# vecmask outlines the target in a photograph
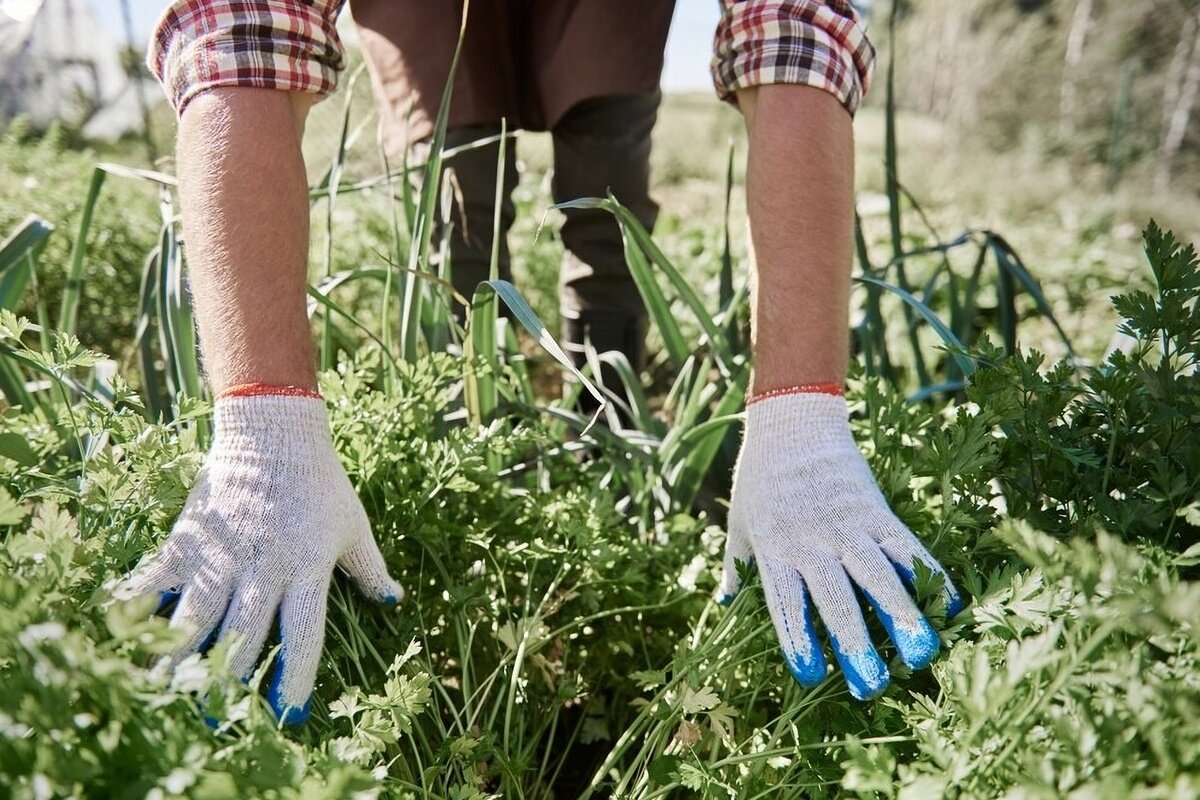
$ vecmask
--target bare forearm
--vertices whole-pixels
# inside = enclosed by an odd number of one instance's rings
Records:
[[[205,365],[214,393],[241,383],[261,383],[315,387],[312,341],[306,311],[306,274],[309,212],[306,175],[300,144],[304,116],[311,101],[307,96],[260,89],[231,88],[208,91],[191,100],[181,119],[178,140],[178,162],[186,250]]]
[[[755,267],[752,325],[754,367],[753,394],[808,383],[843,383],[848,361],[848,316],[853,214],[853,142],[850,116],[833,95],[813,87],[794,85],[769,85],[738,91],[738,102],[746,121],[749,139],[747,199]]]

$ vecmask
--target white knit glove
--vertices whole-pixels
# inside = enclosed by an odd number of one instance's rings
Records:
[[[850,432],[846,404],[837,387],[802,387],[810,391],[764,396],[748,404],[744,439],[734,476],[722,586],[723,602],[728,602],[739,587],[736,562],[754,561],[760,573],[767,605],[791,673],[804,686],[818,685],[827,675],[826,661],[815,631],[809,601],[814,602],[852,695],[861,701],[879,694],[889,682],[888,670],[871,642],[853,585],[857,585],[893,641],[903,662],[914,670],[928,665],[938,651],[939,637],[911,599],[901,578],[912,585],[916,560],[945,577],[943,568],[890,510]],[[949,615],[962,608],[961,598],[947,578],[944,584]]]
[[[171,655],[174,662],[198,650],[220,624],[218,640],[236,636],[230,668],[237,674],[250,677],[279,610],[281,653],[267,698],[283,722],[295,725],[307,718],[324,636],[327,595],[335,564],[341,566],[369,598],[394,604],[403,596],[400,586],[391,578],[370,529],[366,513],[335,453],[324,403],[316,394],[284,387],[273,394],[222,397],[215,405],[215,439],[174,530],[157,553],[146,557],[116,595],[121,599],[150,595],[167,601],[181,593],[169,626],[187,631],[184,643]]]

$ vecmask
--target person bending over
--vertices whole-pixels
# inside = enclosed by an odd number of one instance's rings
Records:
[[[333,90],[344,59],[334,26],[342,0],[177,0],[159,21],[149,58],[179,116],[178,167],[186,248],[205,367],[216,400],[214,442],[176,526],[157,552],[146,557],[122,589],[122,597],[181,592],[169,624],[186,632],[174,659],[194,652],[213,635],[237,638],[231,668],[249,676],[278,614],[282,650],[267,698],[284,723],[301,722],[308,713],[323,641],[328,588],[334,568],[340,566],[368,597],[395,604],[402,596],[372,536],[367,517],[335,453],[324,404],[318,393],[305,297],[309,212],[306,176],[300,145],[308,108]],[[829,666],[814,627],[814,610],[829,633],[831,650],[853,697],[866,700],[884,690],[889,675],[868,634],[855,586],[865,595],[908,667],[925,667],[937,653],[939,638],[907,592],[917,562],[944,576],[944,570],[888,507],[850,432],[842,387],[847,367],[853,194],[853,117],[869,81],[874,52],[848,0],[724,0],[714,46],[713,73],[719,96],[740,109],[748,132],[747,200],[752,250],[752,379],[744,435],[733,483],[722,592],[728,598],[738,589],[737,563],[754,559],[787,666],[806,687],[824,680]],[[647,35],[637,14],[596,46],[620,55],[619,38]],[[402,4],[377,1],[365,20],[395,14],[394,27],[406,23]],[[601,3],[543,2],[568,20]],[[386,96],[393,74],[375,63],[376,88]],[[944,591],[951,616],[963,602],[947,579]],[[452,25],[428,33],[443,49],[449,47]],[[583,100],[563,105],[565,121]],[[598,72],[625,68],[617,57]]]

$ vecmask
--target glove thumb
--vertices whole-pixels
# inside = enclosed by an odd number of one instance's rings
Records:
[[[339,558],[338,563],[354,582],[359,590],[369,598],[392,605],[398,603],[404,596],[404,590],[390,575],[383,557],[377,544],[370,531],[366,530],[359,537],[356,543]]]

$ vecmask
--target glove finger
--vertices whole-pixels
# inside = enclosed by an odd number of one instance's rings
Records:
[[[115,588],[114,595],[118,600],[127,601],[142,597],[153,596],[159,600],[158,613],[179,597],[184,580],[181,560],[168,550],[164,550],[144,558],[134,570],[131,575]]]
[[[814,604],[830,635],[834,654],[842,670],[852,696],[860,700],[867,700],[881,693],[889,681],[889,673],[870,640],[857,597],[842,565],[830,555],[814,553],[809,557],[798,560],[796,564],[811,595]]]
[[[885,528],[882,534],[878,538],[879,545],[896,570],[910,588],[915,586],[915,573],[914,564],[920,562],[927,568],[943,577],[943,594],[946,604],[948,619],[956,616],[965,606],[964,598],[954,585],[945,570],[911,531],[896,520]]]
[[[224,571],[216,568],[207,568],[196,574],[183,590],[177,607],[169,623],[170,628],[184,630],[185,640],[171,653],[170,660],[176,662],[198,651],[210,637],[224,615],[231,595],[231,584],[229,578],[222,575]]]
[[[307,718],[311,709],[311,698],[323,645],[329,581],[293,587],[284,594],[280,608],[280,629],[281,649],[277,666],[268,694],[268,701],[282,724],[291,725],[303,723]]]
[[[339,566],[350,576],[361,593],[370,598],[393,605],[399,602],[404,596],[404,590],[390,575],[378,545],[368,528],[353,546],[342,554],[338,561]]]
[[[248,679],[252,674],[275,619],[282,594],[282,588],[253,576],[241,582],[235,591],[219,635],[219,640],[234,639],[234,649],[228,663],[229,670],[240,678]]]
[[[787,665],[799,684],[809,687],[819,684],[827,675],[827,663],[815,630],[807,592],[800,574],[788,564],[765,558],[759,566],[766,601]]]
[[[938,635],[916,606],[891,564],[876,544],[863,536],[860,544],[847,549],[841,560],[845,570],[866,597],[896,647],[902,661],[911,669],[922,669],[930,663],[938,651],[940,644]]]
[[[738,563],[752,564],[754,560],[753,550],[748,536],[742,526],[734,523],[731,519],[725,547],[722,578],[718,593],[718,602],[722,604],[729,604],[740,589],[741,582],[738,572]]]

